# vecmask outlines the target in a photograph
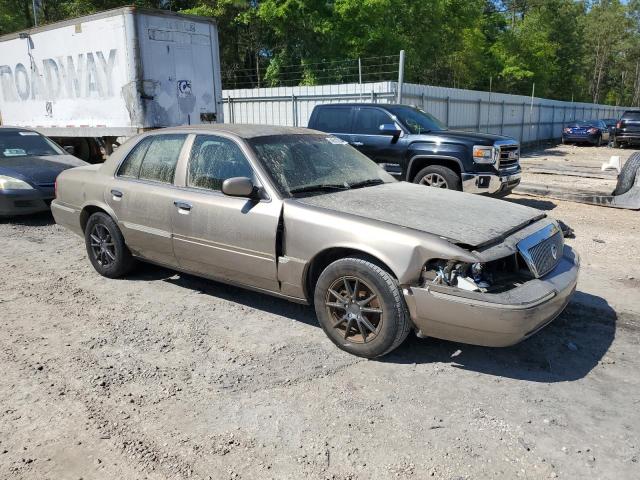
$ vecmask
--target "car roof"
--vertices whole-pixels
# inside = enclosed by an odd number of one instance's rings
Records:
[[[38,133],[38,132],[32,129],[21,127],[10,126],[6,126],[0,125],[0,132],[25,132],[25,131]]]
[[[385,104],[377,103],[350,102],[352,103],[346,103],[324,104],[316,105],[315,109],[320,107],[324,108],[327,107],[331,108],[344,107],[375,107],[384,108],[405,107],[414,108],[414,105],[391,103],[383,103]]]
[[[220,132],[230,134],[245,139],[265,136],[282,135],[323,134],[327,136],[326,132],[322,132],[310,129],[298,127],[272,126],[266,125],[238,124],[200,124],[195,125],[166,128],[152,131],[151,133],[169,132],[178,133],[211,133]]]

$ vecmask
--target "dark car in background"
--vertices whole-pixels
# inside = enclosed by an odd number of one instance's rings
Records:
[[[640,143],[640,110],[628,110],[623,113],[616,125],[613,133],[612,146],[616,147],[620,147],[624,145],[631,145]]]
[[[618,120],[615,118],[605,118],[607,119],[602,119],[602,123],[603,121],[609,130],[611,134],[612,132],[615,127]]]
[[[450,130],[436,118],[421,109],[407,105],[354,103],[344,104],[319,105],[314,108],[308,124],[309,128],[330,133],[348,143],[369,157],[398,179],[428,186],[503,197],[507,195],[520,183],[521,171],[519,162],[520,146],[517,141],[509,137],[480,133]]]
[[[610,137],[609,129],[603,120],[590,120],[588,121],[580,120],[569,123],[563,128],[562,135],[562,143],[588,143],[599,146],[609,141]]]
[[[54,187],[56,178],[60,172],[73,167],[87,165],[87,163],[69,154],[48,138],[34,131],[22,128],[8,127],[0,127],[0,216],[10,216],[35,213],[48,210],[55,195]]]

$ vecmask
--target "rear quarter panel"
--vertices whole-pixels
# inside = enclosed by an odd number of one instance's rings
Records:
[[[90,165],[92,166],[74,168],[62,172],[57,179],[57,195],[52,204],[52,213],[57,223],[80,235],[83,235],[81,216],[83,209],[88,206],[100,207],[115,218],[112,211],[104,201],[104,187],[106,178],[100,171],[100,165]]]

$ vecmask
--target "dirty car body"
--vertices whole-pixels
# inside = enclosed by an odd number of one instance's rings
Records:
[[[565,244],[558,224],[540,211],[494,199],[398,182],[373,162],[336,137],[308,129],[238,125],[166,129],[142,135],[124,145],[103,164],[69,170],[58,179],[58,198],[51,204],[56,222],[86,237],[88,253],[97,252],[93,262],[118,235],[117,231],[101,243],[87,231],[96,215],[117,226],[132,256],[174,269],[280,296],[298,302],[315,304],[320,323],[337,346],[360,356],[379,356],[398,346],[408,331],[394,330],[395,338],[377,349],[375,340],[384,333],[381,325],[402,321],[402,316],[421,335],[487,346],[508,346],[528,337],[555,318],[567,304],[577,282],[579,256]],[[154,180],[144,167],[147,161],[162,165]]]

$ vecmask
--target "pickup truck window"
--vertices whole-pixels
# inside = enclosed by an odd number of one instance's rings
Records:
[[[353,133],[367,135],[380,135],[380,126],[384,124],[391,124],[395,123],[389,114],[382,110],[374,108],[361,107],[357,111],[354,126]]]
[[[318,108],[316,115],[315,124],[314,128],[322,131],[334,133],[349,133],[351,130],[351,111],[352,107],[331,107],[329,108]]]
[[[640,120],[640,111],[627,111],[622,115],[622,119],[625,120]]]
[[[205,135],[198,135],[195,140],[190,155],[188,170],[187,186],[212,190],[220,191],[225,179],[237,177],[245,177],[254,179],[253,171],[248,161],[236,143],[231,140],[221,137]]]
[[[402,123],[409,129],[411,133],[416,134],[425,133],[433,131],[444,131],[448,128],[437,119],[431,115],[417,108],[406,106],[397,106],[388,108],[398,119]]]

